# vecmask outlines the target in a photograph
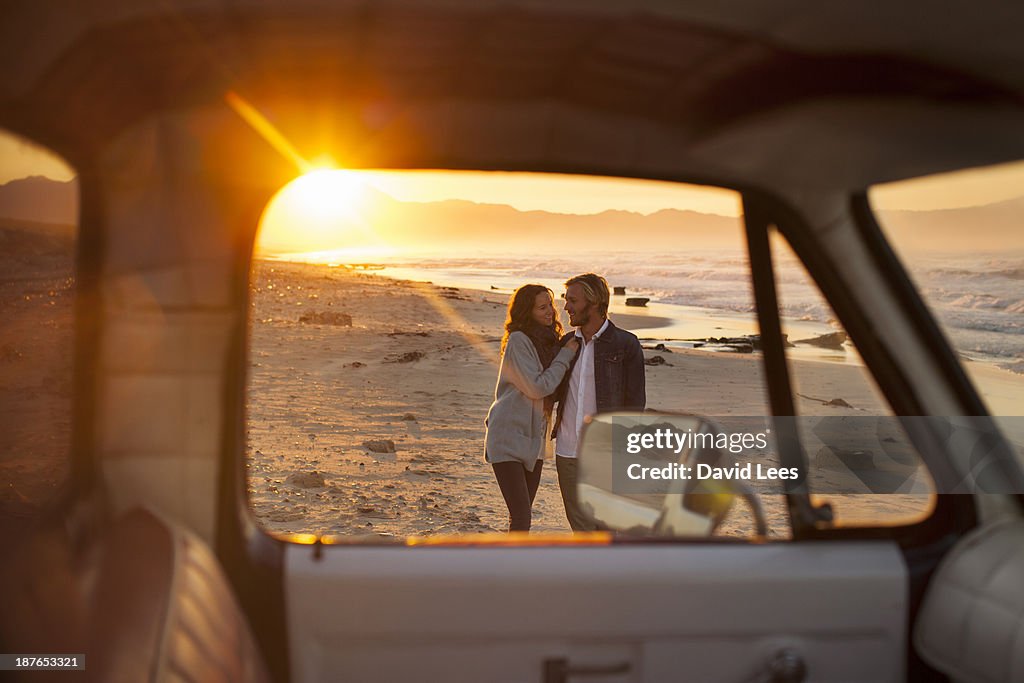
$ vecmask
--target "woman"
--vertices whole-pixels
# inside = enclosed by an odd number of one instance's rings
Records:
[[[531,524],[531,510],[541,475],[553,394],[561,382],[579,346],[574,338],[559,346],[562,327],[555,310],[552,291],[542,285],[528,284],[516,290],[510,300],[502,345],[501,365],[493,402],[485,422],[487,428],[485,458],[490,462],[509,511],[509,531],[529,531]]]

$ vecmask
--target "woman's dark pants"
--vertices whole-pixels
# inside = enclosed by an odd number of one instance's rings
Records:
[[[533,471],[529,471],[518,461],[491,463],[502,494],[509,511],[509,531],[528,531],[531,526],[531,509],[538,488],[544,461],[538,458],[534,467]]]

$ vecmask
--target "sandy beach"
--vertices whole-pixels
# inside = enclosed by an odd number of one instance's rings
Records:
[[[493,396],[508,291],[484,291],[389,279],[369,271],[294,263],[256,261],[252,285],[250,374],[247,407],[249,495],[256,518],[268,531],[379,537],[503,531],[507,524],[507,512],[490,469],[482,457],[485,415]],[[0,452],[0,531],[18,528],[56,498],[69,470],[73,282],[69,230],[19,225],[5,233],[11,249],[0,294],[5,321],[0,349],[5,425]],[[691,350],[655,351],[653,339],[644,355],[657,364],[646,367],[649,409],[712,416],[754,416],[768,413],[758,355]],[[850,363],[802,360],[792,364],[801,415],[872,415],[886,412],[862,368]],[[842,521],[897,523],[929,509],[929,497],[888,495],[830,496]],[[1020,415],[1024,376],[982,363],[966,363],[969,374],[982,385],[995,413]],[[568,532],[551,460],[547,461],[534,512],[534,531]],[[653,310],[624,310],[613,302],[612,317],[620,326],[657,338],[672,321]],[[763,490],[772,536],[786,537],[788,525],[780,496]],[[742,535],[752,530],[748,512],[738,504],[723,525],[723,533]],[[850,406],[824,404],[840,398]]]
[[[263,260],[254,266],[248,413],[249,496],[257,519],[269,530],[278,532],[399,537],[414,535],[500,531],[507,527],[507,512],[489,466],[483,459],[484,418],[493,397],[507,294],[392,280],[362,270]],[[758,354],[735,354],[688,350],[672,352],[645,350],[647,359],[659,356],[666,362],[647,366],[648,409],[718,416],[765,415],[767,407]],[[800,361],[793,364],[802,415],[882,414],[884,409],[860,367],[844,363]],[[931,507],[930,497],[886,495],[830,496],[844,521],[885,518],[889,523],[916,516]],[[533,531],[568,532],[552,461],[547,460],[534,509]],[[788,525],[780,496],[764,491],[771,536],[787,536]],[[744,535],[752,528],[745,508],[737,503],[721,531]],[[626,329],[639,320],[614,312],[611,318]],[[849,406],[823,405],[840,397]]]
[[[4,415],[0,435],[0,536],[17,531],[57,498],[70,473],[73,323],[73,231],[72,227],[0,220],[0,342],[0,414]]]

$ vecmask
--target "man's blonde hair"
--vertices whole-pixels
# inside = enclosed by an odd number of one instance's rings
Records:
[[[590,303],[596,306],[602,316],[607,317],[610,298],[610,293],[608,285],[606,281],[602,276],[592,273],[586,273],[569,278],[565,283],[566,287],[573,284],[577,284],[581,286],[584,292],[585,299]]]

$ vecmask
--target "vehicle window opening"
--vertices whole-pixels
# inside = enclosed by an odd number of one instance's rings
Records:
[[[561,204],[543,207],[485,197],[480,204],[424,202],[422,194],[402,196],[419,204],[382,196],[388,188],[358,189],[371,176],[336,170],[317,176],[317,182],[343,181],[330,202],[309,199],[310,184],[304,180],[298,194],[273,199],[264,217],[261,244],[293,249],[289,256],[258,254],[251,279],[251,341],[247,469],[250,503],[258,521],[271,532],[333,537],[336,541],[396,542],[411,536],[505,531],[508,512],[489,465],[483,460],[484,420],[494,395],[504,320],[513,288],[532,280],[549,287],[566,330],[566,279],[581,272],[597,271],[609,281],[611,321],[641,338],[649,409],[667,412],[765,416],[769,413],[760,353],[753,351],[758,336],[738,193],[676,184],[565,176],[541,176],[544,187],[530,194],[556,197]],[[553,460],[542,469],[531,532],[568,532]],[[680,194],[683,208],[695,192],[720,203],[690,211],[628,204],[662,190]],[[608,218],[569,204],[575,184],[606,183],[586,196],[623,204]],[[287,225],[267,226],[269,214],[304,201],[302,220],[313,229],[292,236]],[[781,494],[767,508],[771,536],[789,538],[789,522]],[[744,537],[756,531],[739,504],[722,524],[723,533]],[[349,227],[342,244],[322,244],[334,210]],[[509,194],[524,180],[515,174],[501,174]],[[650,240],[624,243],[624,234],[649,234]],[[736,379],[722,383],[719,366]],[[577,237],[594,230],[591,245]],[[402,247],[414,243],[419,251],[403,254]],[[463,174],[462,185],[480,182]]]
[[[60,500],[71,475],[72,409],[76,279],[75,265],[78,227],[78,184],[74,170],[52,152],[10,132],[0,131],[0,155],[6,160],[0,178],[0,308],[5,316],[0,339],[0,412],[6,417],[0,439],[0,535],[15,534],[38,517],[46,508]]]
[[[790,384],[797,418],[792,420],[807,460],[808,490],[814,500],[831,502],[834,527],[849,528],[894,526],[919,523],[934,511],[937,474],[928,468],[942,465],[941,459],[926,465],[920,454],[932,452],[921,437],[923,427],[912,417],[898,417],[859,353],[858,348],[803,262],[777,230],[768,234],[777,281],[777,302],[783,324],[784,351],[789,358]],[[809,336],[803,322],[815,320],[826,324],[827,333]]]
[[[1024,206],[1020,189],[1024,172],[1024,160],[998,165],[964,170],[869,187],[858,214],[863,229],[873,227],[886,237],[895,259],[902,263],[907,276],[919,292],[934,324],[950,343],[953,353],[949,361],[962,371],[961,384],[969,380],[974,390],[964,401],[977,409],[967,414],[990,413],[1008,440],[1016,446],[1018,454],[1024,453],[1024,423],[1021,419],[1024,392],[1024,345],[1020,322],[1024,301],[1021,297],[1021,274],[1024,270],[1024,233],[1019,228]]]

